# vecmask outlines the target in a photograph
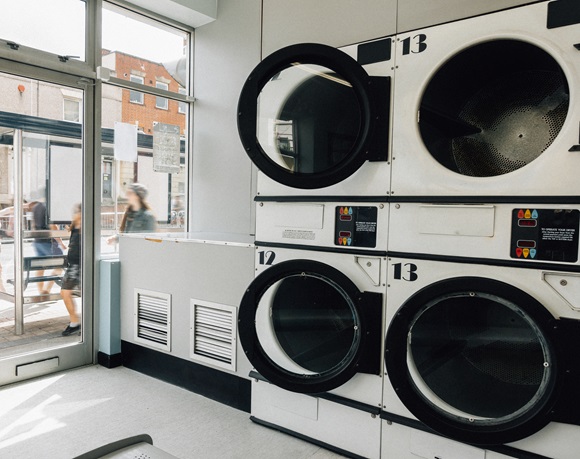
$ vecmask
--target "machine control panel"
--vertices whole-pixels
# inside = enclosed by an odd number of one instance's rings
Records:
[[[580,211],[571,209],[532,209],[520,208],[512,210],[512,224],[510,256],[516,259],[521,259],[566,262],[578,262]]]
[[[377,207],[371,206],[337,206],[335,213],[335,233],[334,244],[338,246],[363,247],[372,248],[376,247],[377,232],[378,212]]]

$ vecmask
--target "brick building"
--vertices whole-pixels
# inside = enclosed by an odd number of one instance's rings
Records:
[[[102,212],[114,212],[116,203],[118,203],[117,211],[124,211],[126,187],[133,182],[138,181],[148,186],[151,191],[150,198],[154,213],[159,221],[164,221],[170,217],[168,213],[168,203],[171,211],[178,211],[185,195],[186,170],[183,165],[180,172],[174,174],[152,173],[152,161],[150,157],[151,150],[144,151],[140,147],[138,163],[115,161],[109,156],[106,160],[114,171],[115,182],[107,198],[103,197]],[[153,135],[154,123],[164,123],[178,126],[183,140],[187,137],[187,105],[180,102],[131,90],[123,89],[109,85],[103,85],[103,105],[102,128],[114,128],[114,122],[118,121],[137,125],[139,131],[147,135]],[[185,89],[168,71],[163,64],[116,51],[103,50],[102,65],[111,71],[112,76],[177,93],[186,94]],[[109,116],[107,107],[116,112],[116,116]],[[168,189],[170,183],[170,195],[159,191]]]
[[[186,109],[185,105],[173,100],[146,94],[135,91],[123,91],[121,110],[122,122],[136,124],[140,130],[146,134],[152,134],[154,123],[160,122],[179,126],[182,137],[186,132]],[[113,71],[113,75],[119,78],[171,91],[185,94],[185,90],[163,65],[141,58],[115,51],[109,51],[103,50],[103,66]]]

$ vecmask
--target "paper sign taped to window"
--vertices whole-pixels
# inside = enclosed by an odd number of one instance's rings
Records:
[[[179,126],[162,123],[159,123],[154,126],[153,133],[153,169],[155,172],[176,173],[180,173],[180,130]]]
[[[123,161],[136,162],[138,154],[137,145],[137,138],[138,134],[136,125],[127,123],[115,122],[114,129],[114,156],[115,160]]]

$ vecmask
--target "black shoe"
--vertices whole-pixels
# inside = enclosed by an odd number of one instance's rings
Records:
[[[62,333],[62,336],[68,336],[80,331],[80,325],[79,325],[72,327],[71,328],[70,323]]]

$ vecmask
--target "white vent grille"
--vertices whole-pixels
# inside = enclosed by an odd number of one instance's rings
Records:
[[[191,358],[195,360],[231,370],[236,372],[236,363],[237,311],[235,307],[191,299]]]
[[[150,291],[139,289],[135,289],[134,300],[135,309],[134,313],[135,319],[135,341],[147,345],[147,346],[169,351],[171,350],[171,295],[163,293]]]

